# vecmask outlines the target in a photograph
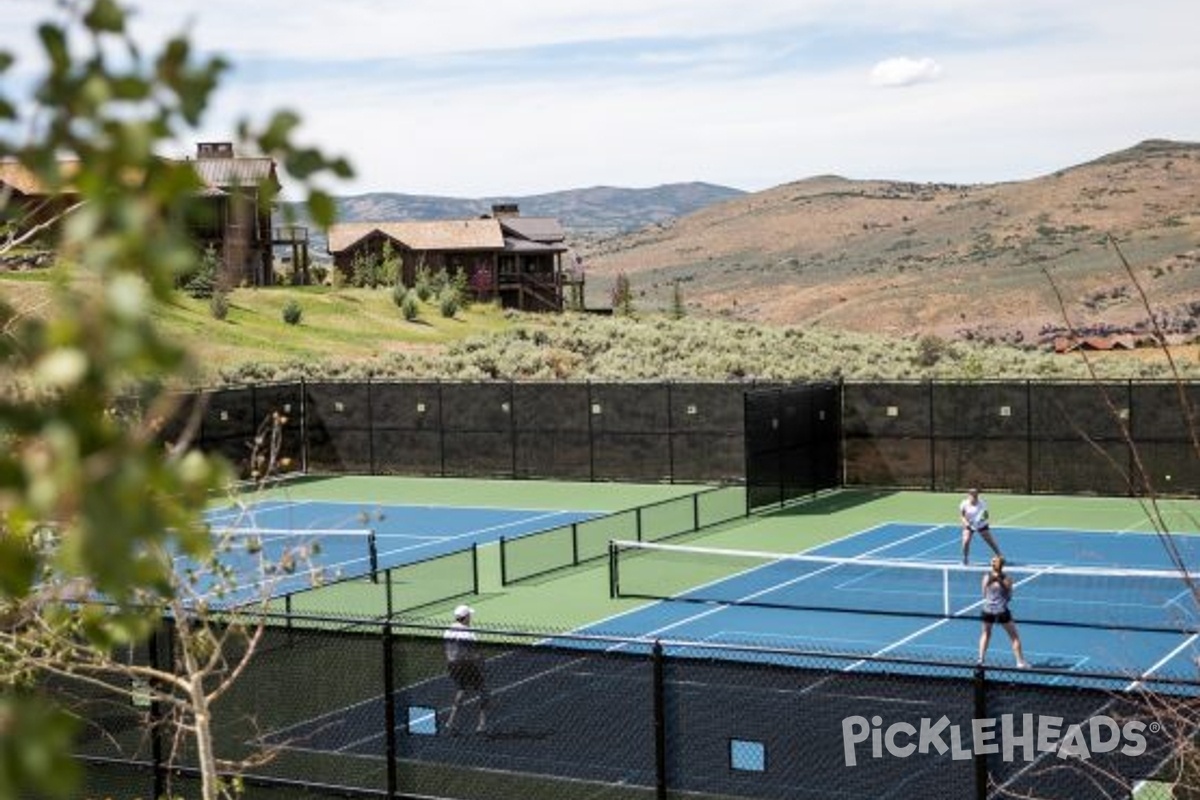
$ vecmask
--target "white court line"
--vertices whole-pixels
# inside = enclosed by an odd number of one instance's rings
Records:
[[[471,530],[463,533],[439,537],[433,536],[427,537],[433,541],[378,553],[381,559],[385,556],[430,546],[431,544],[448,542],[466,538],[475,537],[484,534],[517,526],[574,512],[554,511],[530,517],[526,517],[514,521]],[[388,538],[376,533],[377,543],[380,538]],[[400,537],[403,534],[395,534]]]
[[[1200,637],[1200,634],[1193,634],[1153,665],[1141,675],[1139,679],[1134,681],[1125,687],[1125,692],[1129,692],[1138,688],[1144,683],[1146,679],[1152,676],[1154,672],[1164,666],[1189,647]]]
[[[983,598],[966,607],[956,611],[952,617],[944,618],[928,625],[874,653],[868,659],[862,659],[844,668],[843,672],[853,671],[870,660],[885,654],[955,619],[961,619],[966,613],[983,604]],[[1014,584],[1014,588],[1033,580],[1046,572],[1050,568],[1046,568]]]
[[[382,564],[384,558],[439,545],[461,539],[474,537],[500,530],[562,515],[576,513],[568,511],[551,511],[533,516],[449,536],[423,536],[407,534],[380,535],[376,532],[377,556],[381,564],[380,571],[387,569]],[[366,555],[330,564],[321,562],[319,558],[313,559],[311,565],[290,575],[273,575],[263,578],[260,573],[245,573],[239,577],[252,578],[251,582],[237,584],[238,595],[245,591],[256,590],[255,600],[259,599],[260,590],[285,580],[290,580],[296,577],[330,575],[341,577],[366,577],[366,574],[343,576],[342,572],[353,566],[359,566],[370,561]],[[421,540],[416,544],[384,551],[379,541],[386,538],[404,538]],[[198,575],[213,574],[210,570],[197,570]],[[398,564],[396,568],[401,568],[407,564]],[[210,592],[205,594],[201,598],[211,596]],[[187,558],[185,555],[174,558]],[[302,534],[304,529],[297,529]],[[311,588],[319,588],[314,584]],[[279,598],[272,596],[271,600]]]
[[[627,509],[549,509],[532,507],[520,508],[501,506],[480,506],[474,505],[462,506],[434,503],[392,503],[377,501],[366,501],[319,499],[309,499],[289,501],[292,505],[305,503],[335,506],[350,506],[362,509],[426,509],[460,511],[505,511],[519,513],[532,511],[562,513],[593,513],[597,514],[618,513]]]
[[[318,501],[304,500],[296,500],[294,501],[267,501],[250,503],[244,506],[222,507],[210,515],[207,511],[205,515],[206,521],[219,522],[229,521],[225,518],[235,520],[253,517],[257,513],[272,513],[312,503]]]
[[[729,610],[737,605],[777,590],[785,586],[793,585],[842,566],[840,563],[826,566],[791,580],[771,586],[736,599],[728,604],[723,604],[684,618],[665,626],[650,631],[638,636],[638,641],[644,641],[659,634],[704,618],[721,611]],[[847,562],[865,558],[881,551],[929,534],[943,527],[939,525],[925,529],[846,559]],[[609,619],[614,619],[639,612],[655,605],[651,604],[616,616]],[[625,644],[617,644],[607,649],[611,651],[623,648]],[[786,562],[786,554],[780,553],[780,562]],[[658,604],[667,604],[669,600],[660,600]]]

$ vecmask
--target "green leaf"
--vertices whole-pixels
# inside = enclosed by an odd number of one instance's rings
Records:
[[[111,33],[118,34],[124,32],[126,15],[122,9],[115,0],[95,0],[94,4],[84,16],[83,21],[88,28],[97,33]]]
[[[307,203],[308,212],[311,218],[319,227],[328,228],[336,220],[336,204],[333,197],[324,191],[314,189],[310,193]]]

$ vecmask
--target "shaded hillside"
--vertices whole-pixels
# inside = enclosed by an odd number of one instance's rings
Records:
[[[590,273],[589,304],[603,304],[606,285],[620,272],[630,277],[637,305],[669,306],[676,281],[689,308],[757,322],[809,324],[888,334],[930,333],[949,338],[985,338],[1028,343],[1046,339],[1065,322],[1054,288],[1062,293],[1071,324],[1091,330],[1145,330],[1148,315],[1108,236],[1115,237],[1155,310],[1177,339],[1194,336],[1200,323],[1200,144],[1150,141],[1103,158],[1029,181],[981,185],[952,185],[850,180],[830,176],[811,178],[729,200],[681,218],[581,247]]]

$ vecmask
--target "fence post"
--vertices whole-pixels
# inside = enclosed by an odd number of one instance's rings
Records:
[[[667,431],[669,483],[676,484],[675,451],[674,442],[675,434],[673,404],[673,384],[669,381],[666,382],[667,404]]]
[[[383,690],[385,705],[385,734],[387,765],[386,770],[387,792],[388,799],[397,797],[398,786],[396,761],[397,755],[394,670],[392,626],[390,620],[385,621],[382,629],[383,657]]]
[[[163,751],[162,732],[163,717],[161,705],[156,697],[158,688],[153,686],[149,711],[151,723],[151,755],[153,766],[153,798],[166,797],[166,763]],[[157,629],[151,633],[148,643],[149,655],[149,668],[160,672],[163,668],[159,656],[159,637]]]
[[[987,694],[985,667],[981,664],[976,666],[974,674],[974,719],[984,719],[988,718],[986,692]],[[976,794],[977,800],[987,800],[989,780],[987,754],[977,752],[974,756],[974,763]]]
[[[937,444],[935,428],[935,383],[931,378],[928,382],[927,403],[927,430],[929,445],[929,491],[937,491]]]
[[[386,619],[391,620],[394,614],[393,603],[393,595],[392,591],[393,581],[392,577],[393,569],[389,567],[385,569],[385,579],[384,583],[385,593],[385,599]]]
[[[368,474],[373,475],[378,474],[375,459],[375,438],[373,385],[370,377],[368,377],[365,384],[367,411],[367,422]]]
[[[656,778],[656,800],[667,800],[666,725],[665,708],[664,656],[661,641],[656,639],[652,651],[653,675],[653,701]]]

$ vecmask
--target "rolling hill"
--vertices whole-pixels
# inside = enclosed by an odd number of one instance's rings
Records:
[[[996,184],[958,185],[815,177],[728,199],[673,220],[663,220],[633,232],[600,238],[580,237],[575,249],[584,256],[589,278],[589,304],[600,304],[618,273],[629,277],[636,305],[669,307],[678,289],[688,309],[753,322],[824,327],[883,334],[922,334],[1029,345],[1047,340],[1067,325],[1094,333],[1148,331],[1150,306],[1174,342],[1192,339],[1200,326],[1200,144],[1155,140],[1032,180]]]

